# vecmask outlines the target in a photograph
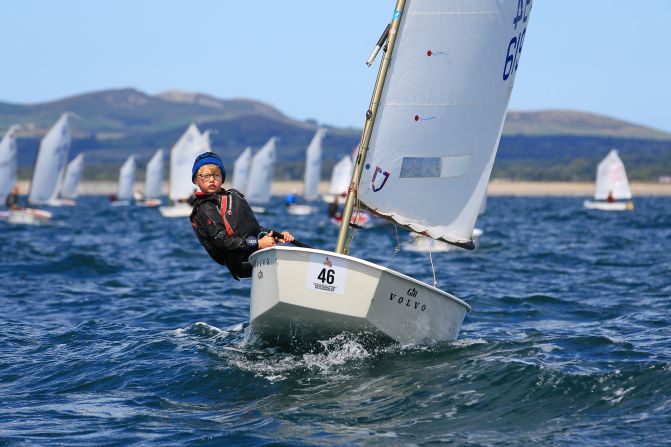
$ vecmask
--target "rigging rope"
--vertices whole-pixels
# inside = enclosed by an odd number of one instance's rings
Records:
[[[429,256],[431,263],[432,270],[433,276],[433,286],[436,287],[437,287],[436,273],[435,268],[432,257],[431,242],[429,245]]]

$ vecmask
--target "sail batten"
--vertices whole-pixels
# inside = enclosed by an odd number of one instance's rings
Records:
[[[484,0],[464,1],[408,0],[403,13],[370,140],[359,187],[360,200],[372,211],[400,225],[432,238],[459,245],[468,245],[486,190],[498,146],[518,64],[531,6],[531,0]]]

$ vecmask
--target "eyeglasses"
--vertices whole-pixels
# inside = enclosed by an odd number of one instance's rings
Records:
[[[219,174],[199,174],[195,176],[197,177],[203,181],[209,181],[213,178],[217,180],[221,179],[223,177]]]

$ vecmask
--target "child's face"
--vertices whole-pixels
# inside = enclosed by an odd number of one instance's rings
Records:
[[[195,178],[196,184],[200,189],[204,193],[210,194],[219,191],[221,188],[223,181],[220,169],[214,165],[205,165],[200,167]]]

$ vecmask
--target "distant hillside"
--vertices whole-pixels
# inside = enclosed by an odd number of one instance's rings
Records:
[[[589,113],[563,110],[550,110],[534,112],[520,112],[512,111],[508,112],[504,129],[504,135],[541,135],[545,136],[552,135],[591,136],[598,136],[624,138],[671,140],[671,134],[654,129],[599,115]]]
[[[128,88],[89,93],[41,104],[23,105],[0,103],[0,133],[16,122],[24,127],[19,133],[20,176],[27,176],[34,162],[40,139],[63,111],[75,113],[71,123],[73,138],[72,154],[84,152],[86,156],[84,178],[115,178],[118,166],[127,155],[136,153],[142,165],[158,147],[170,148],[191,122],[196,122],[202,131],[209,128],[214,149],[230,164],[247,145],[257,149],[271,136],[278,137],[278,176],[282,178],[301,178],[305,149],[319,124],[313,121],[301,121],[290,118],[272,106],[249,99],[221,99],[202,94],[174,91],[151,95]],[[494,172],[494,176],[521,179],[592,179],[597,162],[613,147],[618,148],[632,178],[651,179],[671,174],[671,134],[607,117],[582,112],[566,111],[512,112],[508,114]],[[326,178],[333,163],[357,144],[361,129],[326,127],[323,174]]]

